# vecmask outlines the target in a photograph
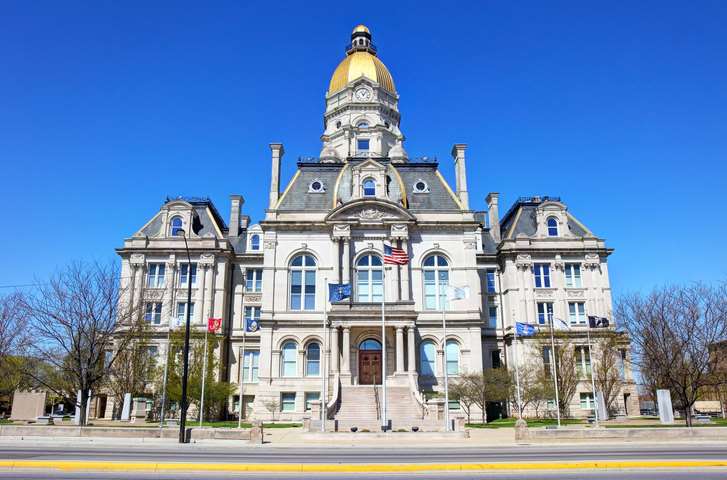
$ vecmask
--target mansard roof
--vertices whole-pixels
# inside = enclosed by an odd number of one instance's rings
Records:
[[[300,211],[305,210],[329,210],[333,207],[343,170],[372,160],[368,159],[351,158],[345,163],[327,163],[299,162],[297,171],[280,198],[276,210]],[[436,162],[394,164],[385,158],[377,158],[375,161],[390,168],[394,168],[400,177],[405,190],[406,206],[411,211],[461,211],[461,207],[456,196],[438,170]],[[419,181],[424,181],[429,189],[426,193],[414,193],[414,185]],[[322,182],[325,192],[311,192],[311,184],[317,180]]]
[[[535,196],[533,197],[522,197],[517,200],[500,221],[501,233],[501,238],[505,239],[515,239],[518,235],[522,234],[528,237],[536,236],[537,230],[537,211],[538,207],[547,202],[553,202],[560,203],[560,197]],[[568,220],[567,224],[571,234],[577,237],[593,237],[592,233],[570,213],[566,212]]]
[[[175,204],[181,204],[192,208],[195,214],[193,229],[198,236],[206,236],[210,234],[216,237],[218,231],[224,234],[228,231],[228,227],[220,215],[213,203],[209,198],[192,197],[181,197],[171,198],[167,197],[161,209],[138,233],[144,236],[155,237],[164,235],[166,228],[163,217],[161,213],[167,207],[171,207]]]

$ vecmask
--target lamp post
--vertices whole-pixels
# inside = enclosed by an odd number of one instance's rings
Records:
[[[183,372],[181,388],[180,420],[179,443],[186,443],[186,417],[188,405],[187,404],[187,387],[189,363],[188,360],[189,354],[190,332],[190,318],[191,296],[191,260],[185,230],[179,228],[175,235],[181,235],[184,241],[188,263],[187,288],[187,299],[185,315],[185,334],[183,350]]]

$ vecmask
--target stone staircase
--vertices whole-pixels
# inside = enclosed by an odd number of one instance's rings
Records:
[[[374,386],[367,385],[363,386],[342,386],[340,394],[340,407],[334,418],[338,421],[338,431],[350,431],[350,427],[357,427],[359,431],[367,430],[373,432],[381,431],[381,421],[380,414],[382,394],[382,389],[380,385]],[[412,396],[408,387],[387,387],[387,415],[391,422],[392,430],[405,429],[410,431],[412,426],[424,427],[429,426],[429,421],[423,419],[421,409]]]

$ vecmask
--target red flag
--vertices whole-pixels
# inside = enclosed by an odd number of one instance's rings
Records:
[[[222,319],[220,318],[209,318],[208,321],[208,333],[217,333],[217,332],[221,327]]]

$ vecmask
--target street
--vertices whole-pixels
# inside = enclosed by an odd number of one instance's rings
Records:
[[[178,445],[174,444],[105,445],[44,443],[18,441],[14,444],[4,443],[0,445],[0,461],[43,462],[43,467],[15,469],[0,468],[0,479],[105,479],[252,478],[281,479],[346,478],[367,479],[412,477],[432,479],[456,478],[513,479],[684,479],[689,478],[714,479],[727,477],[727,467],[702,467],[698,464],[674,465],[675,462],[722,462],[727,466],[727,447],[723,444],[679,444],[659,445],[629,444],[528,446],[476,447],[383,448],[321,447],[300,448],[260,447],[207,444]],[[288,468],[288,472],[260,471],[246,472],[234,470],[251,463],[263,469]],[[178,471],[155,472],[156,464],[183,464]],[[429,472],[420,470],[426,466],[437,466],[438,471]],[[575,470],[567,466],[572,463],[588,465]],[[469,466],[467,471],[449,471],[448,464],[452,470],[460,470],[460,466]],[[419,470],[408,472],[396,469],[413,467]],[[497,471],[486,471],[491,465],[499,465]],[[71,469],[58,470],[64,461]],[[294,471],[296,464],[309,471]],[[113,466],[113,471],[100,471],[109,465]],[[639,467],[640,462],[651,462],[644,468]],[[376,472],[377,465],[388,471]],[[320,467],[329,472],[316,471]],[[90,465],[85,462],[101,462]]]

